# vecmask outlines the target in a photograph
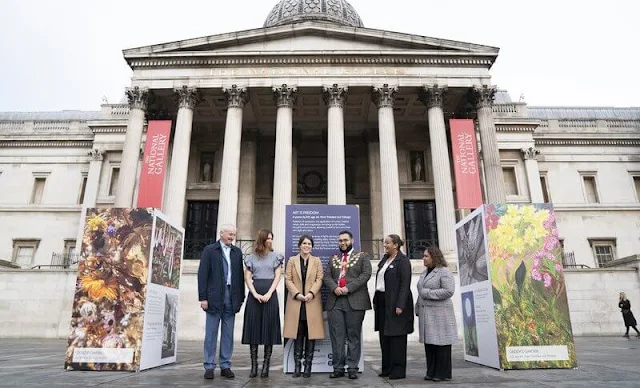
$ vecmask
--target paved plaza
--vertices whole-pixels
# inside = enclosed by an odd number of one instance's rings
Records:
[[[424,382],[424,360],[423,347],[416,343],[409,344],[408,379],[391,381],[377,377],[380,366],[380,357],[377,343],[367,343],[365,347],[365,370],[358,380],[338,379],[329,379],[328,374],[315,374],[309,379],[294,379],[289,375],[282,375],[282,348],[275,348],[270,378],[249,379],[249,355],[247,346],[237,345],[233,359],[233,368],[237,376],[233,381],[220,378],[218,369],[214,381],[203,379],[201,343],[195,342],[181,342],[177,364],[138,373],[122,372],[83,372],[63,370],[65,340],[0,339],[0,386],[25,387],[88,387],[92,386],[153,387],[165,386],[170,387],[253,387],[305,386],[310,387],[337,386],[386,387],[406,387],[430,385],[489,387],[640,387],[640,338],[627,339],[620,337],[577,337],[576,342],[579,367],[573,370],[557,370],[499,371],[463,361],[462,346],[454,346],[453,356],[454,380],[449,382]]]

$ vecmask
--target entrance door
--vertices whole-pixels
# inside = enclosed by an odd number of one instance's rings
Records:
[[[218,201],[189,201],[185,235],[185,259],[190,260],[199,260],[201,253],[206,246],[217,241],[218,236],[217,233]]]
[[[405,201],[404,206],[405,224],[406,250],[407,254],[410,259],[421,259],[425,248],[434,245],[438,244],[436,209],[435,201]]]

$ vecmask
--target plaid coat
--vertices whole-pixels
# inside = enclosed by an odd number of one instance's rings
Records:
[[[418,298],[416,305],[416,312],[419,322],[419,339],[421,343],[436,345],[450,345],[456,343],[458,336],[453,304],[451,298],[455,291],[455,282],[452,274],[447,267],[436,267],[427,276],[427,269],[421,274],[417,284]]]

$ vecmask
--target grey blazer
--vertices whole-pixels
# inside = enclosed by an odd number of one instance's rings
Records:
[[[371,259],[368,253],[353,251],[348,260],[350,261],[354,260],[352,264],[347,270],[346,275],[346,288],[350,291],[347,295],[348,301],[353,310],[371,310],[371,302],[367,286],[367,283],[372,274]],[[339,255],[335,255],[330,257],[324,272],[323,284],[328,288],[328,295],[325,310],[328,311],[332,310],[335,304],[337,296],[333,292],[338,286],[338,281],[341,270],[339,266],[340,260]],[[353,259],[358,255],[357,262]]]
[[[418,299],[416,305],[416,312],[419,322],[419,334],[420,342],[433,345],[450,345],[456,343],[458,335],[453,303],[451,299],[455,291],[455,283],[453,275],[447,267],[435,267],[427,276],[427,269],[422,273],[417,283]]]

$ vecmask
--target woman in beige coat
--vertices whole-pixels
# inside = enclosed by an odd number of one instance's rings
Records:
[[[290,258],[286,267],[285,283],[288,291],[286,306],[284,328],[284,337],[295,340],[294,345],[294,356],[295,368],[293,378],[301,377],[301,361],[304,353],[304,370],[303,377],[307,378],[311,376],[311,370],[315,345],[315,339],[324,339],[324,327],[322,313],[322,305],[320,292],[323,279],[323,269],[320,259],[311,255],[314,242],[312,237],[308,235],[302,235],[299,240],[298,246],[301,253]]]

